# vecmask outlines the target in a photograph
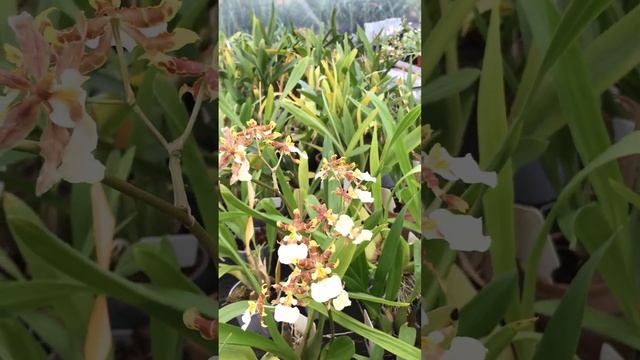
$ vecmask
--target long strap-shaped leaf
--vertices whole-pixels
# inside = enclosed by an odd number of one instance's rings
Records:
[[[508,127],[504,94],[503,65],[501,57],[500,36],[500,16],[499,1],[494,1],[480,82],[478,101],[478,135],[480,155],[480,165],[484,168],[499,149],[498,145],[507,135]],[[514,201],[513,174],[511,162],[507,162],[498,175],[498,183],[496,188],[488,190],[483,199],[484,217],[486,229],[492,240],[490,251],[495,276],[499,276],[516,270],[516,253],[514,231],[513,205]],[[518,286],[516,285],[508,296],[515,300],[509,312],[510,321],[516,320],[516,310],[513,306],[517,303]]]
[[[401,340],[379,330],[368,326],[361,322],[341,312],[336,311],[332,311],[332,318],[337,324],[369,340],[384,349],[402,358],[410,360],[418,360],[421,356],[421,350],[413,346],[407,344]],[[327,309],[322,305],[311,300],[307,306],[320,313],[327,316]]]
[[[586,304],[586,300],[592,277],[600,261],[611,245],[611,239],[601,246],[599,250],[593,254],[587,263],[583,266],[574,279],[562,301],[551,318],[538,345],[535,355],[534,360],[559,359],[571,359],[574,355],[577,348],[582,326],[582,320]]]
[[[167,325],[175,327],[180,331],[211,351],[217,351],[217,343],[203,341],[199,335],[184,328],[182,324],[182,314],[188,307],[182,303],[178,304],[173,302],[171,296],[164,296],[160,290],[148,288],[131,282],[119,276],[103,270],[49,232],[34,224],[31,220],[14,216],[8,220],[15,236],[21,238],[25,245],[35,254],[58,270],[76,280],[88,285],[97,292],[112,296],[138,308],[161,320]],[[5,209],[7,200],[18,201],[13,197],[5,197]],[[204,312],[211,309],[202,309]],[[214,314],[216,309],[212,309]]]

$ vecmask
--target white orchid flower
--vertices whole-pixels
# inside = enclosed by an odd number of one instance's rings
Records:
[[[67,128],[74,128],[83,118],[86,112],[85,108],[86,96],[86,92],[81,86],[89,77],[82,76],[78,70],[74,69],[66,69],[60,76],[60,81],[52,86],[52,95],[47,101],[52,110],[49,116],[52,122],[59,126]]]
[[[469,360],[484,360],[488,351],[481,341],[468,337],[455,337],[452,341],[449,350],[445,351],[442,356],[442,360],[458,360],[462,359]]]
[[[59,177],[71,183],[96,183],[103,180],[105,172],[105,167],[96,159],[92,153],[96,149],[98,140],[97,131],[95,122],[86,112],[83,119],[77,123],[70,138],[69,142],[64,150],[62,161],[57,170]]]
[[[352,219],[348,216],[343,214],[338,219],[335,225],[335,230],[340,234],[343,236],[349,236],[354,225],[354,223]]]
[[[354,172],[354,176],[358,179],[362,181],[369,182],[375,182],[376,180],[376,178],[370,175],[369,172],[362,172],[358,170],[357,170]]]
[[[426,166],[435,173],[450,181],[459,180],[469,184],[478,183],[482,183],[491,187],[495,187],[497,183],[497,176],[495,172],[487,172],[480,169],[477,163],[469,153],[464,157],[453,157],[439,144],[435,144],[432,148],[426,159]]]
[[[283,304],[278,304],[275,308],[274,319],[278,322],[284,322],[292,324],[296,323],[300,315],[300,310],[295,306],[291,306]]]
[[[316,301],[320,303],[326,302],[339,296],[343,290],[342,281],[338,275],[334,275],[332,276],[311,284],[311,297]]]
[[[246,331],[246,330],[250,324],[252,319],[252,317],[256,312],[256,302],[252,301],[248,301],[248,306],[244,313],[242,315],[241,319],[242,323],[241,328]]]
[[[351,305],[351,302],[348,295],[347,291],[343,290],[342,291],[337,297],[332,300],[332,304],[334,308],[338,311],[342,311],[344,308]]]
[[[249,171],[250,170],[250,166],[249,162],[245,159],[241,164],[238,174],[237,179],[239,181],[247,182],[252,180],[252,176]]]
[[[450,245],[451,249],[462,251],[478,251],[483,252],[489,249],[491,241],[491,237],[483,235],[481,218],[475,218],[471,216],[454,214],[446,209],[436,209],[428,215],[427,220],[425,236],[429,239],[445,239]]]
[[[357,245],[365,241],[369,241],[372,239],[372,235],[373,235],[372,231],[366,229],[362,229],[358,234],[353,241],[353,244]]]
[[[372,203],[374,202],[374,198],[372,196],[371,192],[367,191],[364,191],[359,189],[355,189],[355,192],[358,199],[363,203]]]
[[[308,248],[306,244],[297,244],[286,244],[282,245],[278,248],[278,252],[279,262],[286,265],[294,263],[299,260],[306,258],[308,253]]]

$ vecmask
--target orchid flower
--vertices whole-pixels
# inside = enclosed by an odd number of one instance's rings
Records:
[[[430,169],[437,174],[450,181],[461,180],[467,184],[482,183],[491,187],[495,187],[497,183],[497,176],[495,172],[489,172],[481,171],[476,161],[468,153],[465,157],[459,158],[453,157],[439,144],[435,144],[426,158],[426,167]]]
[[[101,181],[104,176],[104,166],[96,160],[92,153],[96,149],[98,138],[95,123],[85,108],[86,93],[82,86],[86,78],[81,75],[79,70],[84,54],[84,46],[80,46],[87,32],[82,33],[78,40],[71,42],[64,48],[53,48],[48,45],[43,36],[38,30],[35,19],[26,12],[19,15],[10,17],[9,22],[16,35],[19,47],[12,50],[14,63],[17,67],[12,71],[0,70],[0,85],[23,94],[22,99],[14,104],[15,94],[8,99],[9,106],[4,121],[0,127],[0,149],[9,149],[25,138],[35,127],[39,112],[43,110],[47,112],[49,120],[41,135],[40,142],[41,156],[45,159],[36,183],[36,194],[41,195],[62,179],[74,183],[82,182],[93,183]],[[84,28],[84,17],[78,20],[80,28]],[[50,62],[52,53],[55,60],[54,67]]]
[[[483,235],[482,230],[482,223],[481,219],[466,215],[462,215],[454,214],[445,209],[436,209],[427,215],[426,223],[424,225],[426,239],[445,239],[450,245],[451,249],[462,251],[478,251],[483,252],[489,249],[491,241],[490,237]]]
[[[165,52],[178,50],[187,44],[192,43],[198,40],[198,35],[188,29],[178,28],[169,33],[167,27],[169,21],[174,18],[182,4],[182,0],[163,0],[158,6],[142,7],[121,7],[121,0],[89,0],[90,5],[95,9],[96,17],[89,20],[87,24],[87,35],[83,43],[90,49],[99,49],[103,57],[107,56],[109,48],[116,45],[116,39],[112,36],[116,25],[118,30],[117,34],[124,48],[131,52],[138,45],[149,51],[160,51]],[[63,46],[77,35],[77,28],[66,29],[61,31],[53,28],[53,24],[45,19],[42,23],[42,27],[48,40],[56,45]]]

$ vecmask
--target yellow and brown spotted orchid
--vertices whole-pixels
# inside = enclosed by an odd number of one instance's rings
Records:
[[[188,29],[178,28],[169,33],[167,26],[169,21],[174,18],[182,4],[182,0],[163,0],[158,6],[142,7],[121,7],[120,0],[89,0],[91,6],[95,9],[96,17],[89,19],[87,23],[87,34],[85,44],[89,48],[98,50],[98,54],[104,54],[99,60],[106,59],[110,47],[115,45],[118,37],[124,49],[131,51],[138,45],[151,52],[168,52],[177,50],[188,44],[199,40],[198,35]],[[78,35],[77,27],[60,31],[55,29],[51,23],[45,19],[40,25],[50,43],[62,46]]]
[[[154,53],[147,53],[141,57],[147,59],[154,66],[168,73],[182,77],[193,77],[197,80],[191,85],[184,84],[180,90],[180,96],[187,92],[196,97],[203,85],[204,98],[212,101],[217,98],[218,90],[218,81],[219,83],[218,73],[213,62],[210,65],[182,57],[174,57],[163,53],[158,52]]]
[[[39,112],[43,109],[48,115],[48,121],[40,137],[41,156],[45,159],[36,183],[36,193],[39,195],[47,191],[56,183],[62,179],[72,182],[85,182],[92,183],[101,181],[104,176],[104,166],[94,158],[92,152],[96,149],[98,137],[95,123],[85,108],[86,93],[81,85],[88,79],[80,74],[79,69],[84,53],[84,40],[86,36],[86,24],[83,17],[78,21],[79,37],[64,48],[53,48],[48,45],[43,36],[36,21],[30,14],[25,12],[9,18],[9,23],[16,35],[18,47],[4,46],[10,49],[9,59],[16,67],[12,71],[0,69],[0,87],[8,89],[7,95],[3,97],[6,110],[0,112],[5,114],[0,130],[0,150],[12,148],[35,128]]]

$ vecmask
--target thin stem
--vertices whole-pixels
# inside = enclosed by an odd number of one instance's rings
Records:
[[[142,201],[183,224],[198,240],[201,245],[208,253],[216,268],[218,263],[218,246],[216,241],[202,226],[196,219],[183,209],[179,208],[164,200],[135,186],[124,180],[112,176],[106,175],[102,182],[103,184],[132,198]],[[33,141],[23,140],[12,149],[14,150],[36,154],[40,153],[40,147],[38,143]]]
[[[134,111],[156,138],[169,153],[170,151],[168,142],[155,126],[145,114],[136,102],[136,98],[130,82],[130,78],[125,58],[119,29],[120,29],[118,20],[114,19],[112,22],[112,29],[116,45],[116,51],[126,98],[126,103],[132,107]]]
[[[135,103],[135,99],[134,102],[130,104],[133,110],[144,123],[147,127],[152,133],[159,143],[170,153],[170,145],[163,135],[160,132],[146,115],[136,102]]]
[[[195,100],[195,103],[190,117],[187,125],[185,129],[179,138],[175,142],[182,148],[187,139],[191,133],[193,129],[194,125],[199,113],[203,102],[205,90],[203,85],[201,85]]]

